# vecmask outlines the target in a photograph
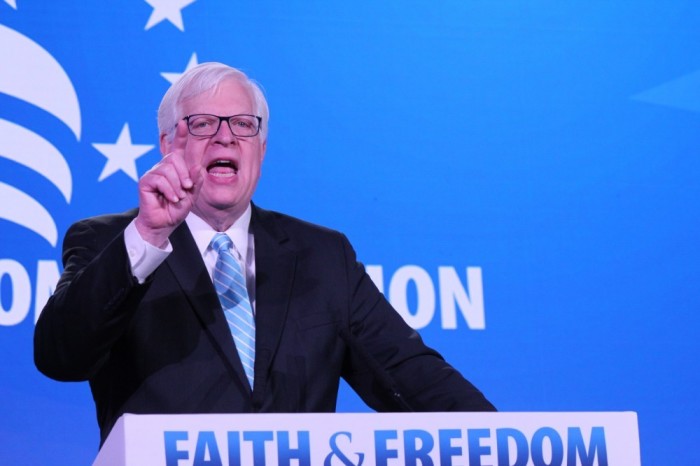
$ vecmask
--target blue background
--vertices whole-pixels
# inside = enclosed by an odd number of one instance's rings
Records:
[[[0,88],[0,117],[37,132],[58,147],[71,169],[73,193],[69,202],[44,178],[5,157],[0,139],[0,181],[31,195],[51,213],[60,235],[55,247],[34,232],[0,216],[0,258],[22,263],[35,287],[38,260],[59,261],[61,236],[73,221],[91,215],[125,210],[137,204],[136,182],[121,170],[98,182],[107,159],[91,144],[113,144],[127,121],[133,143],[155,146],[136,161],[139,176],[158,160],[156,108],[169,83],[159,73],[183,71],[194,52],[198,61],[221,61],[240,68],[262,84],[272,110],[268,148],[256,203],[346,232],[364,264],[383,266],[385,285],[402,265],[417,265],[429,273],[437,289],[439,265],[455,267],[463,281],[466,266],[482,268],[486,329],[474,331],[460,319],[456,330],[442,329],[438,316],[420,333],[504,411],[638,411],[643,464],[698,464],[694,447],[700,410],[697,391],[700,255],[700,142],[700,2],[683,0],[591,1],[502,0],[335,2],[198,0],[182,9],[184,32],[166,20],[145,29],[153,8],[143,1],[88,2],[0,0],[0,24],[35,42],[58,61],[74,86],[80,105],[82,132],[78,138],[54,116]],[[32,362],[33,304],[32,311],[20,324],[0,326],[0,457],[3,464],[89,465],[96,453],[99,437],[87,383],[55,383],[37,372]],[[15,298],[9,274],[0,277],[0,313],[9,310]],[[345,387],[338,408],[345,411],[367,410]],[[0,65],[0,74],[31,61],[17,56]],[[36,86],[52,86],[45,75],[36,73]]]

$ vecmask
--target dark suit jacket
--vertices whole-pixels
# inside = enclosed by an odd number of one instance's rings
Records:
[[[119,416],[125,413],[237,413],[264,412],[334,412],[340,377],[344,377],[370,407],[378,411],[413,410],[419,411],[490,410],[494,408],[478,391],[434,351],[425,346],[416,332],[407,326],[374,285],[342,234],[254,206],[251,223],[255,244],[256,276],[256,354],[254,388],[251,393],[213,285],[185,222],[170,237],[174,251],[144,284],[138,284],[132,275],[122,233],[137,212],[97,217],[78,222],[69,229],[64,240],[64,273],[36,325],[34,342],[36,366],[47,376],[64,381],[90,380],[103,442]]]

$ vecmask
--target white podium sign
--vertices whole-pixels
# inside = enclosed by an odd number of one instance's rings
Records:
[[[393,466],[397,465],[484,466],[640,466],[640,454],[637,417],[635,412],[567,413],[438,413],[230,414],[174,415],[125,415],[120,418],[102,448],[93,466],[259,466],[267,465],[313,466]]]

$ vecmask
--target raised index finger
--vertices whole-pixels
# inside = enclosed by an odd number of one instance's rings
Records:
[[[175,134],[172,141],[168,146],[169,154],[172,157],[177,160],[173,164],[177,171],[182,184],[183,188],[190,189],[193,185],[189,172],[189,163],[191,163],[186,155],[186,149],[188,138],[187,122],[180,120],[177,125],[175,130]]]
[[[179,120],[176,126],[175,133],[173,140],[170,144],[169,148],[169,152],[177,152],[182,155],[184,155],[185,149],[187,144],[188,134],[187,123],[183,120]]]

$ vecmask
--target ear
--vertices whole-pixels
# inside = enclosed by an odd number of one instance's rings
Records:
[[[266,152],[267,143],[267,139],[266,139],[262,142],[261,147],[261,164],[263,160],[264,160]]]

